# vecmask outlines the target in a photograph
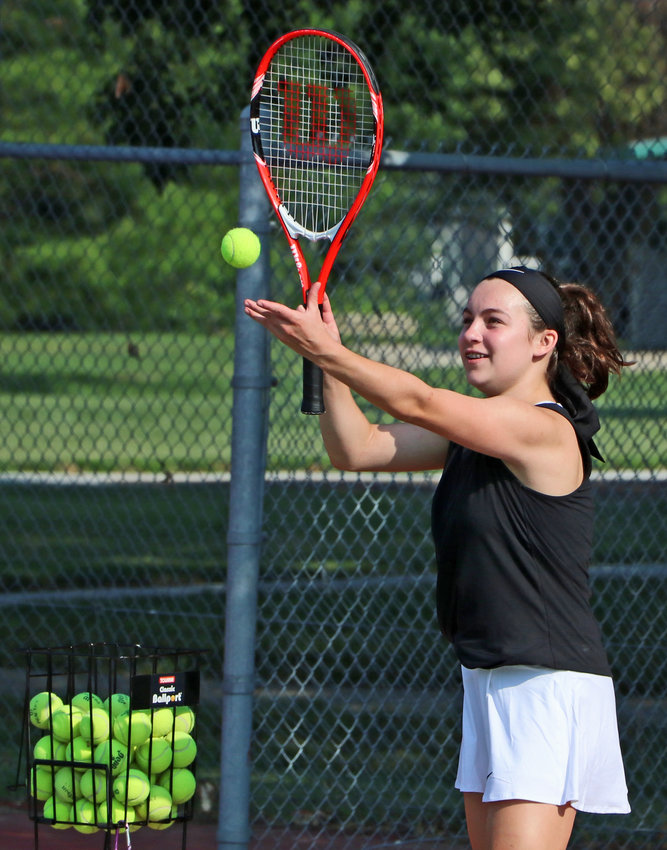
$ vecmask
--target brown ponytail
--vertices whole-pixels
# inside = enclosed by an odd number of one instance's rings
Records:
[[[556,284],[563,303],[566,331],[564,348],[556,355],[570,370],[572,374],[585,388],[589,398],[594,399],[603,394],[608,386],[610,372],[620,375],[623,367],[633,363],[624,359],[618,347],[613,327],[604,307],[596,295],[587,287],[574,283]],[[550,380],[555,376],[557,361],[555,357],[550,364],[548,375]]]

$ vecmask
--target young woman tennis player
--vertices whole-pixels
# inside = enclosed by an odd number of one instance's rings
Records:
[[[587,570],[592,542],[591,455],[600,457],[592,438],[600,425],[590,400],[606,390],[610,372],[619,373],[625,364],[604,309],[592,291],[575,284],[558,284],[539,271],[518,267],[494,272],[475,286],[464,311],[458,346],[469,384],[481,392],[481,398],[429,386],[413,375],[357,355],[342,345],[327,298],[321,320],[315,287],[307,306],[294,310],[271,301],[246,302],[245,311],[296,352],[312,360],[324,370],[326,412],[319,421],[331,463],[342,469],[408,471],[444,468],[432,505],[432,526],[438,569],[437,601],[440,626],[461,661],[464,690],[462,741],[456,785],[463,792],[469,837],[474,850],[565,850],[577,811],[624,814],[629,808],[617,728],[614,692],[609,666],[590,604]],[[357,406],[350,389],[399,420],[389,425],[373,425]]]

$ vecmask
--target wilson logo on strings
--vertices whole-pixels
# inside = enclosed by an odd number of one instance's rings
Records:
[[[331,88],[323,85],[308,84],[304,86],[300,82],[282,79],[278,82],[277,87],[282,99],[282,140],[287,153],[293,157],[305,159],[322,159],[328,162],[342,161],[348,154],[356,133],[357,117],[355,100],[352,91],[346,87]]]

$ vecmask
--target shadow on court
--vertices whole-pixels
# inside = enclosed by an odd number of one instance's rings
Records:
[[[248,846],[249,850],[386,850],[464,850],[464,845],[440,839],[395,840],[336,832],[317,832],[287,827],[283,829],[270,829],[251,839]],[[26,802],[0,801],[0,850],[35,850],[34,824],[28,816]],[[73,828],[59,830],[40,824],[38,832],[38,850],[104,850],[104,837],[103,833],[86,835],[76,832]],[[183,834],[181,825],[177,825],[170,829],[159,831],[143,828],[130,835],[132,850],[182,850]],[[186,839],[186,850],[218,850],[217,825],[213,822],[197,822],[196,818],[187,824]],[[116,846],[116,837],[112,834],[109,846],[112,850],[128,850],[125,833],[120,833]]]

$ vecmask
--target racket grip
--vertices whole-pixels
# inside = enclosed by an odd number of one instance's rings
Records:
[[[325,412],[323,396],[323,371],[311,361],[305,358],[303,360],[303,394],[302,399],[301,412],[308,415],[319,415]]]

